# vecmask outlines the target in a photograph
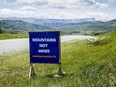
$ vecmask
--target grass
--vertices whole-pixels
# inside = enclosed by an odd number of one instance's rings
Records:
[[[58,66],[53,64],[34,64],[34,67],[36,75],[29,80],[28,78],[29,70],[29,53],[30,52],[26,51],[23,52],[4,55],[0,55],[0,87],[115,87],[116,85],[116,39],[116,32],[113,32],[108,34],[100,36],[101,38],[100,37],[97,41],[89,43],[85,41],[78,41],[69,43],[62,43],[61,46],[62,68],[66,73],[64,77],[58,78],[54,78],[54,76],[57,72]],[[107,42],[107,39],[111,40],[109,41],[111,42]],[[99,43],[99,44],[97,43],[101,41],[102,43],[103,44]],[[101,39],[102,37],[106,37],[102,39]]]
[[[8,39],[12,39],[23,38],[27,38],[28,36],[28,34],[9,34],[5,33],[7,34],[0,34],[0,40]]]
[[[116,23],[114,23],[111,25],[115,27],[116,25]]]

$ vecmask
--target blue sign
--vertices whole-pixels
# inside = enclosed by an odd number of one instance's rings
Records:
[[[29,32],[29,36],[30,48],[30,62],[33,63],[59,63],[60,61],[60,33],[59,31],[49,32],[51,31],[47,32],[47,31],[45,32]]]

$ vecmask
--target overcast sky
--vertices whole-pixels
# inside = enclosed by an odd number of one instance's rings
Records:
[[[75,19],[82,18],[96,18],[96,20],[100,20],[105,21],[113,19],[116,19],[116,0],[0,0],[0,17],[23,17],[40,18],[47,18],[64,19],[70,19],[77,18]]]

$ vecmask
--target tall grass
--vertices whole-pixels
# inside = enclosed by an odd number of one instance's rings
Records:
[[[23,38],[27,38],[28,36],[28,34],[9,34],[5,33],[7,34],[0,34],[0,40],[9,39],[10,39]]]
[[[115,39],[116,35],[116,32],[111,32],[107,34],[104,34],[100,35],[96,41],[92,42],[93,45],[100,45],[107,44],[112,42],[116,42],[116,37]]]
[[[29,80],[28,78],[29,68],[29,52],[27,51],[22,52],[18,53],[4,55],[0,55],[0,87],[115,87],[116,85],[116,40],[116,32],[114,32],[104,35],[105,37],[109,37],[108,39],[112,40],[111,41],[107,43],[103,44],[97,44],[96,46],[95,42],[93,43],[94,42],[89,43],[85,41],[78,41],[69,43],[62,43],[61,46],[61,58],[62,68],[66,73],[64,77],[56,78],[54,78],[54,76],[57,72],[57,70],[58,66],[53,64],[34,64],[34,67],[36,75]],[[101,39],[96,40],[99,41],[101,41]]]

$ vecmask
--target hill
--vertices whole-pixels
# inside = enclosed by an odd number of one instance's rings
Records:
[[[91,34],[105,33],[113,31],[116,31],[116,27],[115,24],[116,26],[116,21],[111,21],[105,22],[98,21],[94,22],[90,22],[80,23],[75,23],[64,25],[61,27],[57,29],[60,30],[63,32],[67,33],[68,35],[68,33],[70,34],[73,33],[71,34],[76,33],[74,34],[78,33],[85,34],[89,34],[93,35]]]
[[[29,68],[29,54],[28,50],[23,52],[10,54],[0,55],[0,87],[115,87],[116,83],[116,37],[116,32],[111,32],[111,33],[103,35],[100,36],[99,39],[93,42],[80,41],[64,43],[61,44],[61,57],[62,69],[67,73],[62,77],[58,78],[54,78],[54,76],[57,72],[57,65],[49,64],[48,65],[44,64],[34,64],[34,68],[36,75],[29,80],[28,78]]]
[[[14,17],[10,17],[6,18],[8,17],[4,18],[0,17],[0,20],[21,20],[29,23],[36,24],[41,24],[39,25],[43,24],[41,25],[56,23],[54,24],[58,23],[56,24],[60,23],[64,24],[71,23],[77,23],[88,22],[92,22],[96,21],[95,18],[88,18],[74,19],[46,19],[32,18],[22,18]]]
[[[116,27],[116,19],[109,21],[108,24],[109,22],[112,26]]]
[[[35,24],[48,27],[55,29],[56,29],[63,26],[64,25],[71,23],[79,23],[88,22],[92,22],[96,21],[95,18],[89,18],[75,19],[46,19],[32,18],[22,18],[12,17],[4,18],[0,17],[0,20],[20,20],[28,23]]]
[[[2,29],[3,31],[8,32],[13,32],[18,33],[16,32],[25,33],[32,31],[50,30],[62,31],[61,32],[61,34],[76,34],[93,35],[97,35],[103,33],[111,32],[112,31],[116,31],[116,22],[115,18],[114,20],[104,22],[100,21],[95,21],[95,19],[93,18],[79,19],[81,20],[73,19],[37,19],[29,18],[31,19],[27,18],[28,19],[24,18],[24,19],[19,18],[21,20],[16,20],[17,18],[16,19],[12,18],[11,19],[7,18],[10,20],[0,20],[0,33]],[[23,22],[26,21],[28,22]],[[31,24],[34,23],[36,24]]]
[[[52,28],[45,27],[40,25],[28,23],[20,20],[1,20],[0,23],[0,29],[1,29],[7,32],[21,32],[25,33],[26,32],[33,31],[46,30],[50,29]]]

